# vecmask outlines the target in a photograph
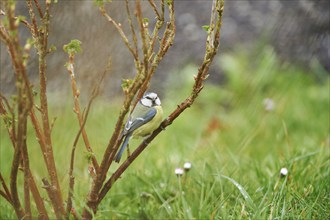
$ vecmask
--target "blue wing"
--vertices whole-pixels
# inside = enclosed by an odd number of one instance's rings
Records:
[[[150,108],[150,110],[148,110],[146,114],[145,114],[141,117],[134,118],[130,118],[126,124],[125,127],[123,134],[125,137],[124,141],[119,151],[115,157],[114,159],[118,164],[120,160],[122,155],[128,144],[129,140],[131,136],[134,131],[135,130],[151,120],[156,115],[157,111],[155,108]]]
[[[150,108],[147,113],[140,117],[135,118],[128,120],[128,121],[125,126],[125,128],[124,135],[131,133],[135,130],[153,119],[154,116],[156,115],[157,111],[155,108]]]

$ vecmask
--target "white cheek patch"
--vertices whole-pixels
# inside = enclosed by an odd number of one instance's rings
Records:
[[[156,104],[156,105],[160,106],[161,104],[161,102],[159,98],[157,98],[155,102]]]
[[[142,98],[144,99],[141,99],[141,104],[147,107],[151,107],[152,105],[152,101],[146,98]]]

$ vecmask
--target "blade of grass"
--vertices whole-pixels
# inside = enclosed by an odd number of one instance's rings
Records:
[[[255,211],[256,210],[256,206],[249,194],[247,192],[238,182],[231,178],[227,176],[223,175],[219,175],[219,177],[229,180],[240,192],[245,200],[249,206],[249,207]]]

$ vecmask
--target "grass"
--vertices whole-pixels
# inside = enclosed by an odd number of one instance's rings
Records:
[[[223,67],[227,82],[222,85],[208,84],[193,107],[186,112],[153,142],[122,176],[101,204],[94,219],[292,219],[328,219],[330,211],[329,183],[329,76],[316,63],[309,73],[289,64],[279,62],[272,49],[266,47],[251,59],[248,53],[243,51],[223,55],[215,64]],[[68,171],[70,151],[78,127],[70,104],[52,109],[51,116],[58,116],[53,132],[54,148],[62,188],[66,190],[68,183]],[[99,160],[112,132],[114,121],[118,113],[118,106],[99,100],[94,106],[87,124],[87,129],[93,148]],[[170,113],[179,101],[188,94],[196,67],[189,65],[180,71],[177,78],[168,81],[163,102],[165,114]],[[77,166],[75,170],[76,184],[74,206],[79,210],[84,206],[83,199],[86,195],[91,181],[87,172],[86,152],[81,141],[76,156]],[[38,182],[46,175],[32,128],[30,129],[28,141],[32,168],[39,171],[35,174]],[[1,171],[9,178],[10,162],[12,150],[1,121]],[[1,212],[0,219],[15,218],[14,212],[2,197],[0,203]],[[181,166],[187,161],[192,162],[192,168],[182,176],[175,176],[174,169]],[[265,109],[265,101],[268,97],[275,106],[269,106],[270,110]],[[288,168],[288,175],[284,176],[280,174],[281,168]],[[131,140],[131,149],[140,142]]]

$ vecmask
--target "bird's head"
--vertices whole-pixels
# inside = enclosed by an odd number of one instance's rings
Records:
[[[153,92],[149,92],[151,93],[146,93],[142,98],[140,101],[142,105],[147,106],[145,107],[149,107],[160,106],[161,104],[161,102],[157,94]]]

